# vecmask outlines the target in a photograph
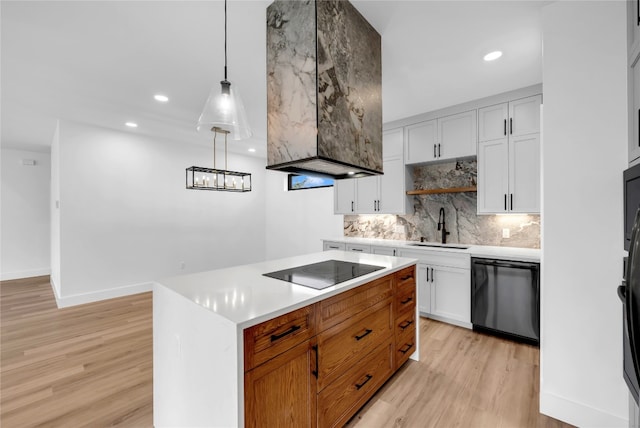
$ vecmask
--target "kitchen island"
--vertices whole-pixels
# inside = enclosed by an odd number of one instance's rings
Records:
[[[289,350],[288,345],[280,343],[297,337],[305,343],[292,343],[291,348],[303,352],[296,361],[309,365],[309,391],[313,393],[311,410],[304,416],[316,422],[316,400],[318,421],[342,420],[349,415],[338,406],[322,406],[327,403],[323,393],[337,394],[343,382],[362,364],[368,363],[378,371],[355,379],[353,393],[364,392],[368,394],[354,401],[355,405],[371,395],[408,357],[418,360],[416,324],[415,259],[336,251],[324,252],[170,278],[156,282],[153,294],[154,383],[154,426],[209,426],[232,427],[245,425],[245,396],[254,397],[259,388],[245,393],[245,387],[259,385],[260,371],[283,356],[261,344],[261,335],[278,319],[269,335],[272,347]],[[264,276],[268,272],[332,260],[380,266],[380,270],[319,290]],[[352,335],[360,349],[353,348],[340,337],[350,328],[364,329]],[[299,381],[300,376],[295,376],[288,387]],[[268,397],[261,397],[258,404],[270,401]]]

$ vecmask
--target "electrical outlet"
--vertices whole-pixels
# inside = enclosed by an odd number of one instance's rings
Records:
[[[508,228],[503,228],[502,231],[502,237],[505,238],[510,238],[510,229]]]

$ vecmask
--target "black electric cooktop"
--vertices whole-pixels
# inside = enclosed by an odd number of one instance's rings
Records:
[[[371,273],[384,268],[385,267],[379,266],[334,260],[330,260],[321,262],[263,274],[263,275],[304,286],[320,290],[352,279],[357,277]]]

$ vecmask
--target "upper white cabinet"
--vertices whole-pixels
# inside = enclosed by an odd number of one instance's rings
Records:
[[[404,133],[402,128],[387,131],[383,135],[383,175],[353,179],[336,180],[334,187],[334,213],[339,214],[402,214],[406,213],[408,202],[406,195],[406,177],[403,159]]]
[[[640,39],[640,17],[639,2],[636,0],[627,1],[627,17],[628,45],[628,49],[630,53],[637,48],[638,42]]]
[[[405,127],[405,164],[412,164],[422,163],[437,160],[446,160],[476,155],[477,127],[476,110],[472,110],[418,123]]]
[[[477,210],[479,214],[508,213],[538,213],[540,209],[540,116],[541,94],[509,102],[479,109],[478,178]]]

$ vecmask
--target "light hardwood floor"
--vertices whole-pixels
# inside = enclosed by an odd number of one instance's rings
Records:
[[[105,426],[152,427],[152,298],[148,293],[57,310],[48,277],[0,282],[0,427],[5,428],[38,426],[57,427]],[[423,318],[420,324],[422,362],[409,361],[351,421],[347,426],[360,428],[391,427],[561,427],[566,425],[538,413],[538,348],[485,335]]]

